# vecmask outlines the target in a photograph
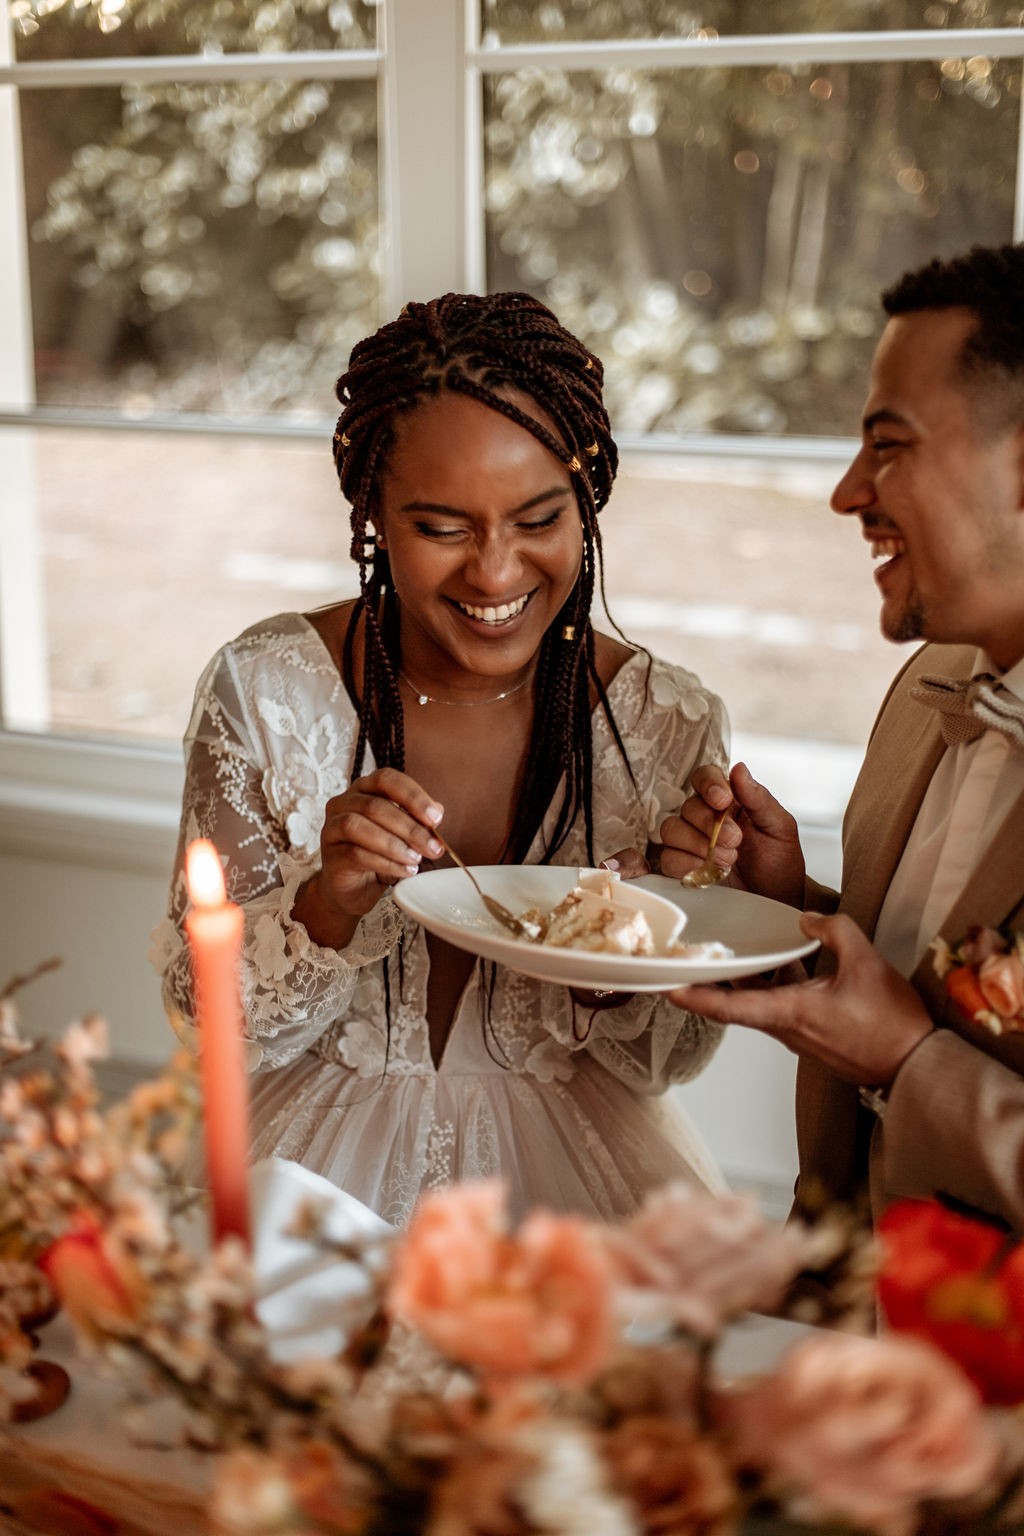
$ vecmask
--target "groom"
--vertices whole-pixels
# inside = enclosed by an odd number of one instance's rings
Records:
[[[832,495],[833,510],[857,519],[876,559],[883,634],[893,641],[925,640],[896,678],[879,713],[844,823],[844,870],[840,897],[806,880],[794,821],[741,764],[725,778],[709,767],[694,775],[695,796],[663,828],[662,872],[679,877],[701,860],[715,812],[732,806],[717,845],[737,884],[809,909],[801,924],[824,946],[814,979],[765,989],[684,988],[672,1000],[709,1018],[756,1027],[799,1054],[796,1108],[800,1169],[798,1201],[822,1185],[833,1197],[852,1198],[868,1185],[875,1214],[899,1196],[945,1196],[1024,1232],[1024,1033],[993,1034],[951,1003],[933,966],[932,939],[956,943],[973,924],[1024,930],[1024,245],[984,249],[907,274],[882,297],[889,319],[876,352],[858,452]]]

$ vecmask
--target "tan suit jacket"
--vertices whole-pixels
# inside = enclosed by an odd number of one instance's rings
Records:
[[[896,1197],[944,1195],[1003,1220],[1015,1231],[1024,1231],[1024,1034],[996,1036],[965,1018],[947,998],[928,951],[911,979],[938,1028],[913,1052],[898,1073],[881,1120],[861,1104],[858,1092],[811,1058],[800,1058],[797,1077],[796,1114],[800,1167],[798,1198],[819,1180],[834,1197],[850,1199],[863,1192],[868,1176],[875,1215]],[[878,715],[843,825],[843,886],[838,906],[872,938],[883,901],[944,747],[937,714],[909,698],[909,689],[922,673],[969,677],[976,657],[975,648],[925,645],[896,677]],[[1024,927],[1024,794],[992,834],[987,851],[941,929],[942,936],[954,942],[973,924]],[[809,884],[808,907],[834,910],[835,896]]]

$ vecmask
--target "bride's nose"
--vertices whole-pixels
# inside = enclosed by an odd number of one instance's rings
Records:
[[[511,589],[522,570],[522,560],[517,541],[513,535],[503,531],[489,534],[476,540],[466,565],[465,574],[467,581],[479,591],[490,594],[509,595]]]

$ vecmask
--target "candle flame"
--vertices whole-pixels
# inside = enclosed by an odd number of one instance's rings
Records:
[[[197,907],[211,908],[224,904],[226,896],[225,884],[219,855],[212,842],[206,839],[199,839],[190,843],[186,851],[186,880],[190,898]]]

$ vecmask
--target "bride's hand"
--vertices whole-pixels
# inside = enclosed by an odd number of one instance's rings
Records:
[[[602,867],[618,873],[621,879],[628,880],[635,879],[650,873],[650,865],[644,855],[636,848],[626,848],[602,861]]]
[[[413,778],[394,768],[381,768],[356,781],[342,794],[328,800],[321,837],[321,871],[301,888],[293,908],[294,916],[303,923],[314,942],[341,948],[350,941],[360,918],[376,904],[387,887],[418,872],[422,858],[439,858],[444,850],[433,834],[443,815],[443,809]]]

